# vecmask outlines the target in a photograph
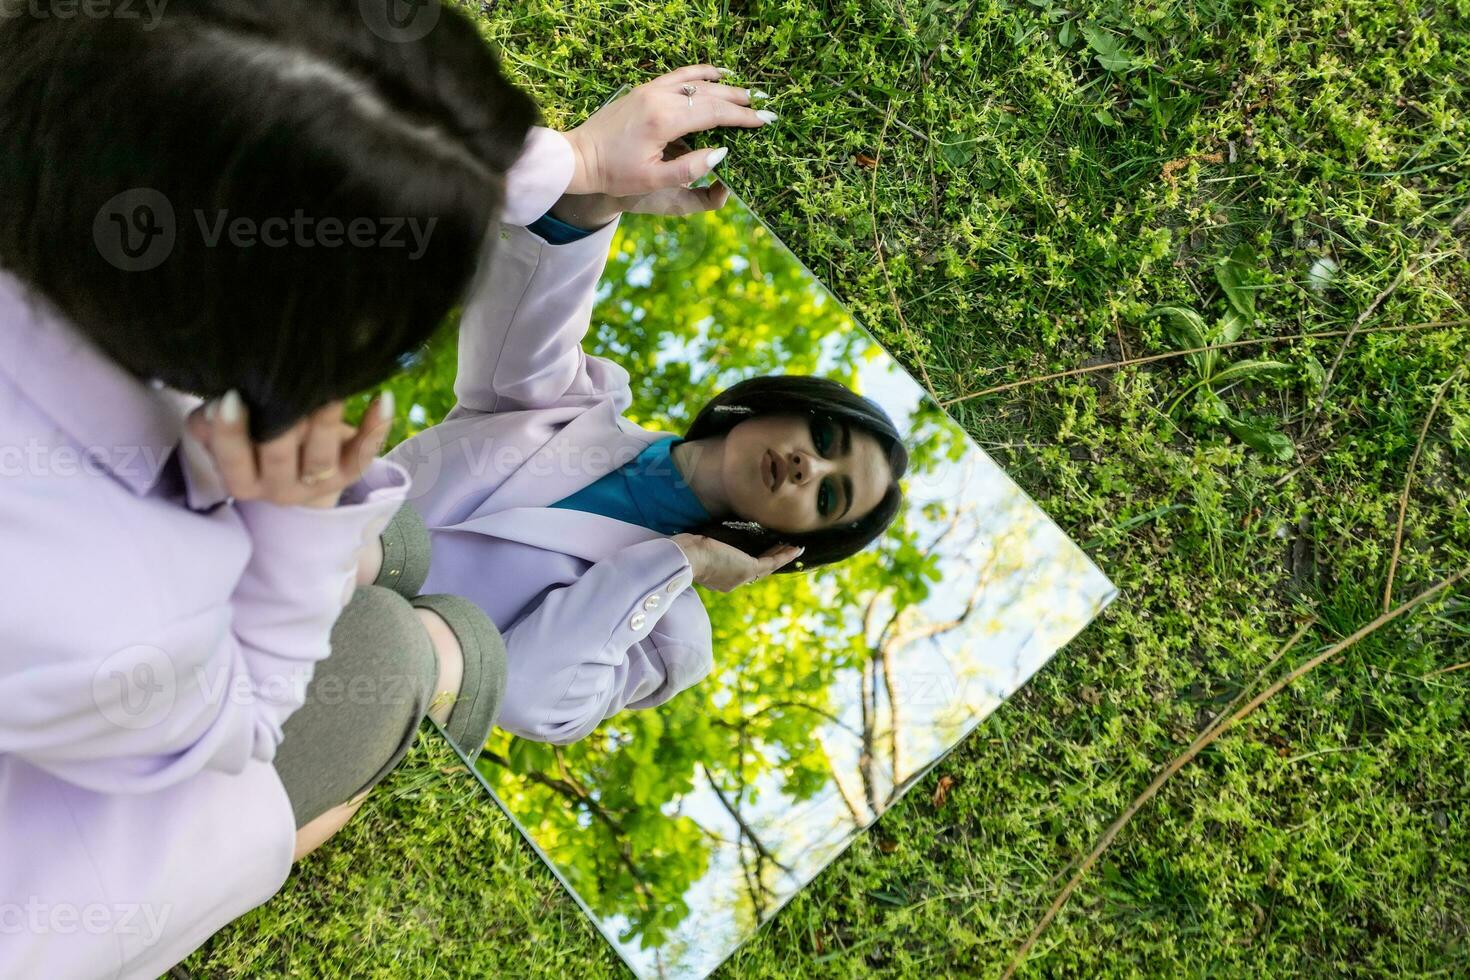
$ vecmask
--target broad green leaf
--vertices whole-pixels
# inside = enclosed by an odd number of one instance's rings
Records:
[[[1285,435],[1233,420],[1227,420],[1227,424],[1234,435],[1251,448],[1271,456],[1282,462],[1290,461],[1294,454],[1294,446],[1290,439]]]
[[[1237,309],[1231,308],[1224,315],[1219,322],[1217,329],[1217,334],[1220,343],[1230,343],[1238,339],[1250,320]]]
[[[1324,366],[1314,355],[1308,354],[1303,366],[1307,377],[1311,380],[1314,386],[1320,389],[1326,383],[1326,374]]]
[[[1255,317],[1255,299],[1254,292],[1247,283],[1255,265],[1255,256],[1249,245],[1240,245],[1228,256],[1219,260],[1215,267],[1216,277],[1232,308],[1244,316],[1248,321]]]
[[[1247,360],[1231,364],[1210,377],[1210,383],[1215,386],[1263,374],[1293,370],[1293,366],[1287,363],[1273,360]]]
[[[940,156],[952,167],[958,169],[968,164],[973,158],[975,154],[975,141],[971,140],[951,143],[939,143]]]
[[[1132,58],[1118,37],[1100,28],[1090,25],[1084,25],[1081,30],[1089,45],[1096,53],[1097,59],[1104,69],[1115,72],[1127,72],[1133,68]]]
[[[1105,126],[1112,127],[1117,127],[1119,124],[1106,107],[1100,107],[1093,113],[1098,122]]]
[[[1209,346],[1208,331],[1202,318],[1192,309],[1178,306],[1162,305],[1151,309],[1147,316],[1165,318],[1170,327],[1170,335],[1176,344],[1185,349]],[[1202,376],[1209,377],[1215,362],[1214,351],[1189,354],[1187,358]]]

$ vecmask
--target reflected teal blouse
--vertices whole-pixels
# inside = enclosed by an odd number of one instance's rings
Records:
[[[599,514],[666,534],[681,533],[708,523],[712,518],[680,475],[670,455],[673,447],[682,440],[669,436],[648,445],[634,460],[551,506]]]

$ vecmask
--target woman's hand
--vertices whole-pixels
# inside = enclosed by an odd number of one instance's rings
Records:
[[[342,402],[334,402],[316,411],[279,436],[264,443],[253,443],[249,437],[248,414],[238,394],[232,391],[223,398],[194,410],[187,422],[189,434],[208,450],[223,478],[228,493],[236,500],[262,500],[284,506],[335,507],[343,490],[358,480],[375,458],[391,426],[394,410],[392,392],[383,392],[368,408],[360,428],[353,428],[342,420]]]
[[[691,565],[695,583],[719,592],[726,593],[767,576],[804,553],[804,548],[788,545],[778,545],[759,557],[751,556],[735,547],[708,537],[681,532],[671,538],[683,550]]]
[[[564,134],[574,149],[574,175],[566,192],[573,195],[601,194],[620,198],[680,187],[707,175],[725,154],[723,149],[698,149],[666,159],[665,148],[683,136],[721,126],[757,128],[775,120],[774,112],[751,110],[751,90],[718,84],[727,72],[707,64],[677,69],[640,86],[599,110],[580,126]],[[692,97],[681,90],[688,84],[696,89]]]

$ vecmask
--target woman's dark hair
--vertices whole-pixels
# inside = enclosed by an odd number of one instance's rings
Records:
[[[370,23],[359,0],[170,0],[158,10],[41,12],[33,8],[0,16],[0,265],[26,282],[131,374],[209,398],[237,388],[249,409],[256,439],[276,434],[316,408],[379,383],[440,324],[466,291],[494,236],[486,234],[503,201],[505,178],[538,114],[533,100],[510,84],[471,22],[446,6],[425,36],[414,40]]]
[[[876,403],[827,378],[796,375],[773,375],[746,380],[726,389],[704,406],[685,433],[685,441],[724,435],[741,422],[769,415],[794,415],[810,418],[826,418],[847,424],[874,437],[885,454],[892,472],[892,481],[880,502],[867,514],[856,521],[810,533],[791,534],[714,522],[691,532],[728,543],[752,555],[759,555],[779,544],[800,545],[806,549],[800,559],[777,570],[780,575],[840,561],[862,551],[891,525],[901,509],[903,498],[899,483],[908,468],[908,453],[892,420]]]

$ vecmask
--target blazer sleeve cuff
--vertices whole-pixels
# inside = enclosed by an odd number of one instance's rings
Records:
[[[502,215],[504,225],[527,226],[546,213],[565,192],[571,181],[575,168],[575,157],[569,141],[560,133],[544,127],[532,127],[521,154],[506,176],[506,200]]]

